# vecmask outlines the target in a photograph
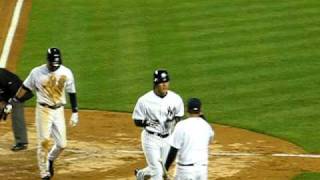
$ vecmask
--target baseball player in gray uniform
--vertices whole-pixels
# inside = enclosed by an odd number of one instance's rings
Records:
[[[189,118],[179,122],[176,126],[172,135],[169,140],[171,146],[167,160],[164,167],[168,170],[177,155],[178,155],[176,169],[176,173],[175,180],[204,180],[208,179],[208,163],[209,145],[213,140],[214,132],[209,124],[205,121],[204,116],[201,115],[201,103],[199,99],[195,98],[191,98],[188,102],[188,108]]]
[[[72,110],[72,115],[69,123],[74,127],[78,122],[78,111],[74,79],[72,71],[68,68],[62,65],[62,59],[60,51],[58,48],[49,48],[47,51],[47,63],[34,68],[30,73],[18,91],[14,99],[20,99],[26,92],[35,90],[37,95],[36,118],[35,116],[36,121],[38,142],[38,147],[37,156],[40,173],[41,178],[45,180],[51,179],[54,174],[54,169],[53,164],[54,162],[67,145],[66,134],[66,129],[64,113],[64,106],[66,103],[65,92],[69,93]],[[50,151],[49,145],[50,138],[53,138],[54,144]]]
[[[163,161],[166,159],[170,146],[167,141],[177,121],[183,117],[184,113],[184,108],[183,101],[179,95],[169,90],[169,75],[167,71],[162,69],[154,71],[153,80],[153,89],[139,98],[134,109],[132,117],[136,126],[144,128],[141,134],[142,147],[148,166],[143,169],[136,169],[135,174],[138,180],[150,178],[154,180],[162,180],[164,175],[162,166],[159,160]]]

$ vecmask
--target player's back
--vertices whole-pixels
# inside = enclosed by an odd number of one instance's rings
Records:
[[[214,134],[212,129],[211,127],[206,121],[199,117],[192,117],[178,123],[176,127],[178,129],[182,130],[182,134],[183,142],[182,146],[179,150],[178,159],[182,161],[181,163],[186,164],[199,163],[203,164],[207,164],[208,158],[208,147],[210,140]]]

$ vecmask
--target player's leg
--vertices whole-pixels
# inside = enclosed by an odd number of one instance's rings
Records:
[[[153,180],[162,180],[163,178],[163,172],[162,167],[159,161],[161,158],[161,148],[162,142],[161,138],[155,135],[152,135],[148,133],[145,131],[143,131],[142,134],[142,146],[148,165],[149,171],[150,169],[150,174]]]
[[[163,138],[161,142],[161,158],[163,162],[165,162],[169,153],[170,147],[171,147],[169,143],[168,144],[169,137],[165,138]]]
[[[54,144],[48,155],[48,159],[53,161],[54,160],[58,157],[67,145],[66,133],[66,129],[64,113],[64,109],[62,106],[61,108],[54,110],[53,123],[51,135],[54,141]]]
[[[50,109],[38,105],[36,108],[36,117],[37,137],[37,159],[41,177],[51,176],[48,170],[47,160],[47,157],[49,149],[50,140],[50,129],[52,125],[52,118]]]
[[[24,111],[24,104],[22,103],[15,103],[13,104],[12,123],[12,127],[15,140],[15,146],[12,147],[12,150],[15,151],[19,150],[26,149],[28,142],[27,131],[25,122]]]
[[[195,171],[195,167],[193,166],[181,166],[177,165],[176,168],[176,173],[175,180],[205,180],[203,179],[197,179],[200,177],[197,177]]]
[[[66,128],[64,114],[64,108],[62,107],[54,111],[54,117],[51,135],[54,141],[54,144],[52,148],[49,153],[48,158],[48,168],[51,176],[54,176],[54,160],[58,158],[65,148],[67,144],[66,135]]]
[[[197,178],[203,180],[207,180],[208,178],[208,166],[206,165],[201,165],[199,166],[198,167],[197,174]]]

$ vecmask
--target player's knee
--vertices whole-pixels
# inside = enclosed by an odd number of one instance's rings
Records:
[[[43,139],[38,146],[42,149],[46,151],[50,150],[49,149],[50,141],[49,139]]]
[[[61,149],[63,150],[64,149],[67,147],[67,142],[60,142],[62,143],[58,143],[57,146]]]

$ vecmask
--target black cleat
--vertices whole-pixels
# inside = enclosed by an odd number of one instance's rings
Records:
[[[54,161],[52,160],[48,160],[49,164],[49,171],[52,178],[54,175]]]
[[[139,170],[140,169],[135,169],[134,172],[135,177],[136,176]]]
[[[18,143],[14,145],[13,145],[11,149],[11,150],[17,152],[15,151],[26,150],[27,148],[27,143]]]
[[[43,180],[50,180],[52,178],[50,176],[46,176],[41,178]]]

